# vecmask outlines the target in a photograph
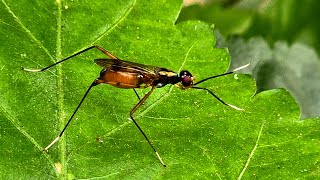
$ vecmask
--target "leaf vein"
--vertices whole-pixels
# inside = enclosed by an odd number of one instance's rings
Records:
[[[45,48],[45,47],[32,33],[21,21],[11,9],[5,1],[6,0],[2,0],[2,2],[6,8],[7,10],[12,16],[15,20],[21,27],[31,38],[33,40],[40,46],[38,47],[41,47],[49,57],[52,61],[53,62],[54,62],[54,58],[52,56],[49,52],[47,48]]]
[[[181,65],[179,69],[179,73],[180,72],[187,61],[187,59],[189,55],[190,52],[194,46],[198,41],[197,39],[189,48],[185,56],[184,60]]]
[[[267,121],[263,121],[262,125],[261,123],[260,131],[259,131],[257,139],[255,145],[252,150],[248,158],[244,167],[239,175],[237,179],[240,180],[244,174],[247,168],[248,167],[252,157],[253,157],[254,154],[258,146],[260,139],[264,126],[266,122]]]
[[[132,10],[136,3],[136,0],[133,1],[133,2],[128,8],[122,16],[123,17],[121,17],[108,29],[106,29],[104,33],[103,33],[94,40],[91,44],[92,45],[94,44],[105,36],[112,30],[122,22],[129,14]]]
[[[42,147],[38,144],[36,140],[29,135],[21,126],[22,125],[19,125],[18,121],[13,117],[5,110],[3,106],[0,106],[0,109],[3,114],[11,123],[18,131],[22,134],[39,149],[40,152],[42,149]],[[53,160],[46,154],[43,155],[46,157],[46,158],[50,163],[54,169],[55,169]]]

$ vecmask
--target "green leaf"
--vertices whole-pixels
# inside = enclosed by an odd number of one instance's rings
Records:
[[[167,165],[167,170],[162,167],[151,148],[129,118],[129,112],[138,101],[132,90],[121,89],[110,86],[100,85],[93,88],[61,140],[45,153],[40,151],[58,135],[92,81],[99,76],[100,67],[94,65],[93,59],[105,56],[93,50],[44,72],[36,73],[22,71],[20,67],[35,68],[42,68],[93,44],[99,44],[120,58],[136,62],[164,67],[177,71],[187,68],[198,80],[225,72],[230,62],[227,50],[213,48],[214,40],[212,28],[204,23],[193,21],[175,24],[182,1],[152,2],[134,0],[120,1],[86,1],[42,1],[22,2],[2,0],[0,8],[1,15],[0,34],[2,45],[0,56],[1,77],[0,92],[0,131],[1,149],[0,172],[1,178],[24,179],[83,178],[120,179],[166,179],[181,178],[194,179],[216,178],[228,179],[256,177],[261,178],[319,178],[319,121],[315,119],[306,121],[299,121],[299,109],[293,98],[284,90],[279,89],[264,92],[252,97],[255,92],[255,81],[248,75],[226,76],[200,84],[215,92],[224,101],[245,109],[242,113],[220,103],[206,92],[191,90],[182,91],[172,86],[157,89],[134,116],[137,121],[150,139]],[[144,89],[138,91],[141,96],[149,90]]]

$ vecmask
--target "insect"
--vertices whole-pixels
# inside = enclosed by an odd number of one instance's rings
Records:
[[[106,59],[105,58],[99,59],[95,59],[95,63],[103,68],[98,78],[94,80],[85,93],[75,110],[60,133],[48,146],[43,149],[46,151],[60,139],[88,94],[93,87],[102,83],[109,84],[116,87],[121,88],[133,89],[139,100],[137,104],[132,109],[130,112],[130,118],[139,130],[155,153],[158,159],[165,168],[166,166],[161,157],[147,136],[133,117],[133,115],[136,111],[147,99],[154,90],[156,88],[160,88],[170,84],[174,85],[181,89],[195,89],[207,91],[215,98],[223,104],[237,110],[243,110],[235,106],[227,103],[226,103],[208,89],[203,87],[198,87],[199,84],[211,79],[222,76],[234,73],[234,72],[249,66],[249,64],[240,67],[226,73],[209,77],[194,83],[194,78],[189,71],[183,70],[178,74],[173,71],[163,68],[121,60],[109,52],[98,45],[94,45],[86,48],[76,53],[42,69],[32,69],[22,68],[23,70],[31,72],[41,72],[81,54],[95,48],[110,58]],[[146,88],[151,86],[151,88],[141,99],[135,89],[138,88]]]

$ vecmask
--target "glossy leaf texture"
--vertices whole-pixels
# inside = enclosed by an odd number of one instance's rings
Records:
[[[178,71],[187,68],[198,80],[225,72],[231,62],[227,49],[214,48],[215,41],[212,26],[198,21],[191,21],[175,24],[182,5],[182,1],[141,1],[137,0],[111,1],[19,1],[1,0],[0,39],[2,43],[0,55],[1,78],[0,89],[0,138],[1,144],[0,177],[15,179],[87,179],[91,178],[112,179],[232,179],[250,178],[319,177],[319,121],[315,119],[299,121],[300,111],[295,101],[289,93],[282,89],[266,91],[254,96],[256,90],[255,83],[251,76],[240,74],[226,76],[209,81],[200,85],[213,90],[221,99],[246,110],[237,111],[220,103],[209,94],[200,90],[181,90],[172,86],[156,89],[148,100],[134,116],[159,152],[168,167],[164,169],[141,134],[129,118],[129,111],[139,101],[131,89],[121,89],[106,85],[100,85],[93,88],[61,140],[45,153],[40,150],[46,146],[58,135],[92,81],[99,76],[100,68],[93,63],[94,58],[105,58],[103,54],[93,50],[41,73],[23,72],[20,67],[35,68],[42,68],[91,45],[98,44],[120,58],[135,62],[159,66]],[[137,91],[142,97],[149,89]]]

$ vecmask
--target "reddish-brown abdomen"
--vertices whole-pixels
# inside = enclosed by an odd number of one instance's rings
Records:
[[[152,80],[148,77],[144,77],[144,76],[140,74],[127,72],[118,71],[114,71],[110,70],[112,71],[105,71],[100,78],[99,77],[98,83],[104,83],[112,85],[119,88],[144,88],[149,86],[152,84]]]

